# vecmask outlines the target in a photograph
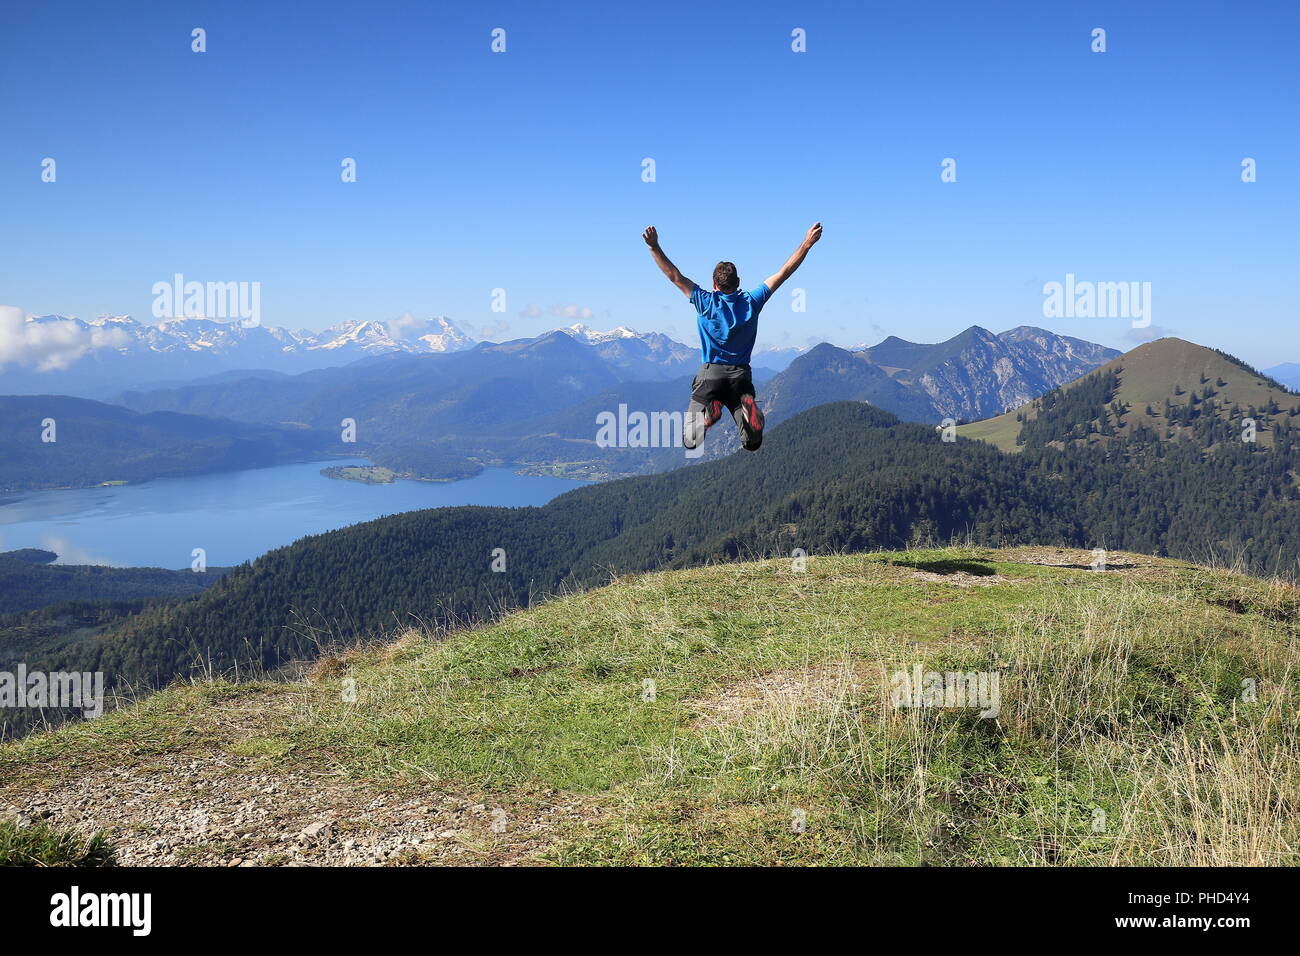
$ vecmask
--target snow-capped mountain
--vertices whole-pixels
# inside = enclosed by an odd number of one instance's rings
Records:
[[[445,316],[437,316],[430,319],[417,319],[408,313],[401,318],[386,322],[367,320],[343,323],[330,327],[304,343],[305,349],[332,352],[342,350],[360,351],[366,354],[380,354],[399,351],[415,353],[445,352],[456,351],[471,347],[476,342]]]
[[[619,326],[607,331],[598,331],[582,323],[577,323],[559,331],[563,331],[590,344],[597,344],[620,339],[641,338],[642,336],[634,330],[625,326]]]
[[[620,375],[628,379],[652,379],[673,378],[691,373],[693,364],[698,362],[698,349],[689,347],[660,332],[640,333],[628,327],[620,326],[608,331],[598,331],[580,323],[567,328],[555,330],[592,346],[601,357],[618,370]]]
[[[105,315],[89,321],[62,315],[37,316],[0,324],[0,394],[56,393],[95,398],[130,387],[178,382],[237,369],[293,373],[346,364],[360,358],[391,353],[443,353],[471,348],[476,342],[445,315],[421,320],[409,314],[390,321],[352,320],[318,332],[260,325],[246,328],[238,322],[194,317],[169,318],[150,325],[128,316]]]
[[[697,346],[685,345],[661,333],[640,333],[626,326],[620,326],[608,331],[595,330],[584,324],[579,323],[559,330],[591,345],[606,346],[622,344],[627,348],[631,340],[639,340],[661,358],[672,355],[673,374],[685,374],[691,364],[698,361],[699,350]],[[787,367],[794,359],[808,351],[809,347],[760,347],[755,349],[751,362],[752,366],[779,371]]]

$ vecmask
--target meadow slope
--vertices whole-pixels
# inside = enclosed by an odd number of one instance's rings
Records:
[[[332,863],[515,864],[1244,865],[1296,863],[1300,839],[1300,749],[1296,704],[1300,595],[1294,587],[1173,561],[1111,552],[1105,570],[1092,570],[1089,551],[1030,548],[910,551],[810,558],[802,572],[789,560],[723,564],[619,578],[600,588],[550,601],[478,629],[450,634],[410,632],[321,660],[297,683],[182,683],[104,717],[0,746],[0,807],[25,826],[106,838],[121,863],[249,865]],[[917,664],[928,670],[997,673],[1002,696],[996,718],[957,708],[894,708],[889,675]]]

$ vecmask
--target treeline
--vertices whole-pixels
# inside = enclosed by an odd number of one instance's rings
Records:
[[[1270,392],[1263,391],[1260,405],[1223,401],[1219,392],[1228,384],[1222,379],[1203,375],[1193,387],[1175,386],[1173,395],[1156,404],[1149,403],[1139,409],[1117,399],[1122,375],[1113,368],[1087,376],[1067,388],[1054,389],[1032,402],[1035,414],[1022,411],[1015,416],[1021,427],[1015,443],[1029,449],[1068,443],[1088,443],[1122,436],[1132,440],[1126,447],[1128,453],[1153,442],[1186,439],[1195,450],[1205,451],[1223,443],[1243,443],[1248,419],[1257,439],[1260,434],[1291,428],[1300,417],[1300,402],[1282,404]],[[1226,360],[1238,362],[1220,352]],[[1261,379],[1279,387],[1270,379]]]
[[[1015,418],[1022,423],[1016,444],[1032,448],[1042,448],[1053,442],[1064,442],[1085,439],[1094,434],[1115,435],[1115,422],[1111,414],[1122,421],[1122,409],[1111,407],[1120,384],[1119,376],[1113,368],[1090,375],[1066,388],[1057,388],[1043,395],[1033,403],[1037,413],[1034,417],[1020,411]]]
[[[67,670],[71,667],[49,667],[50,662],[82,659],[75,649],[77,644],[91,639],[109,626],[131,618],[154,606],[177,598],[154,597],[129,600],[63,601],[34,610],[0,615],[0,671],[15,673],[21,663],[30,669]],[[80,718],[81,710],[15,706],[0,708],[0,740],[21,736],[35,729],[51,727]]]
[[[197,594],[224,574],[228,568],[210,568],[204,573],[153,568],[121,568],[93,565],[63,565],[35,562],[10,554],[0,554],[0,615],[35,609],[66,601],[128,600],[153,597],[184,597]]]
[[[365,455],[373,463],[387,468],[404,477],[435,480],[456,480],[474,477],[482,471],[483,467],[480,463],[447,451],[427,442],[412,442],[407,444],[382,444],[366,450]]]
[[[72,640],[86,639],[102,631],[106,626],[137,615],[155,604],[174,599],[162,598],[140,598],[131,600],[61,601],[38,609],[14,613],[0,614],[0,665],[8,667],[52,654]]]

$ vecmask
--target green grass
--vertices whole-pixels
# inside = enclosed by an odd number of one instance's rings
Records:
[[[1020,447],[1016,442],[1021,430],[1022,423],[1016,419],[1016,414],[1023,411],[1028,413],[1028,409],[1023,408],[991,418],[958,426],[957,433],[966,438],[985,441],[1005,452],[1018,452]]]
[[[72,831],[38,823],[22,826],[8,820],[0,822],[0,866],[65,866],[84,867],[113,865],[113,849],[103,834],[96,834],[87,839],[79,836]]]
[[[1294,864],[1300,840],[1300,750],[1296,702],[1300,603],[1293,588],[1175,562],[1110,554],[1117,571],[1089,572],[1087,552],[950,550],[812,558],[802,574],[787,561],[726,565],[626,578],[443,640],[412,632],[394,643],[323,661],[311,682],[294,685],[198,685],[171,689],[121,713],[0,748],[0,773],[38,775],[175,751],[213,749],[266,766],[288,763],[375,782],[429,780],[488,794],[566,793],[594,809],[586,823],[559,829],[541,859],[561,864],[1187,865]],[[996,671],[1001,683],[1002,709],[995,720],[961,709],[894,709],[889,700],[889,676],[916,663],[926,670]]]

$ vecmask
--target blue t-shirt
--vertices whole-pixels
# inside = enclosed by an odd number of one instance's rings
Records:
[[[771,293],[765,283],[750,291],[738,290],[732,293],[705,291],[696,284],[689,299],[697,310],[702,363],[741,365],[749,364],[756,337],[758,315]]]

